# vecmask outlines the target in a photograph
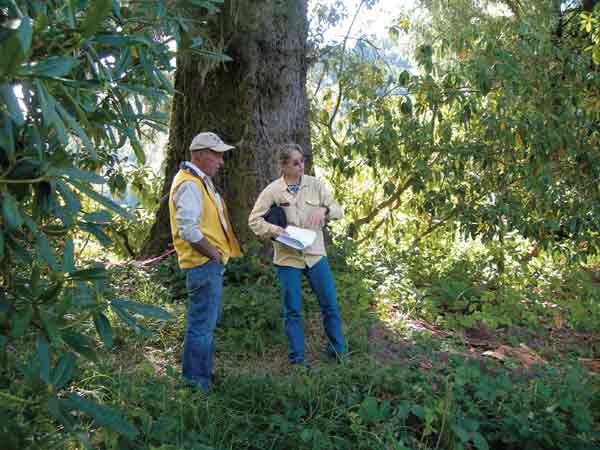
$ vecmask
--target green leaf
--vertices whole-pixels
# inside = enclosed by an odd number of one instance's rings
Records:
[[[74,180],[70,180],[68,181],[80,191],[99,203],[104,206],[108,209],[130,220],[135,221],[134,217],[126,210],[108,198],[97,192],[86,185],[82,183],[78,182]]]
[[[61,293],[63,285],[62,281],[60,281],[50,285],[50,287],[43,292],[39,297],[40,302],[43,303],[54,301],[58,296]]]
[[[0,262],[4,259],[5,253],[5,241],[4,234],[1,229],[0,232]]]
[[[50,360],[49,349],[47,341],[42,336],[38,335],[37,340],[37,348],[38,362],[40,366],[40,378],[47,384],[51,384],[50,373]]]
[[[476,433],[472,433],[472,439],[475,446],[478,450],[489,450],[489,446],[487,441],[480,433],[474,432]]]
[[[27,17],[22,17],[17,19],[10,19],[2,22],[0,29],[7,30],[10,36],[0,42],[0,53],[2,56],[0,59],[0,77],[10,78],[17,70],[22,62],[28,54],[31,46],[32,34],[31,18]]]
[[[65,203],[65,209],[70,215],[74,215],[80,210],[82,206],[79,198],[71,189],[66,183],[61,180],[56,180],[55,185],[57,189]]]
[[[60,116],[82,141],[85,147],[90,154],[93,159],[97,159],[97,153],[95,148],[90,139],[85,131],[74,118],[74,117],[70,115],[60,103],[56,103],[56,109]]]
[[[8,113],[16,125],[19,126],[23,125],[25,120],[22,110],[15,95],[13,86],[9,84],[3,84],[0,88],[0,93],[6,105]]]
[[[22,70],[22,74],[47,77],[63,77],[69,74],[78,64],[78,60],[72,57],[60,56],[53,56],[48,58],[47,58],[40,61],[31,63]]]
[[[70,352],[65,352],[59,359],[56,366],[52,372],[52,384],[58,389],[62,389],[72,378],[75,373],[76,369],[76,358],[74,354]]]
[[[83,220],[90,222],[102,224],[109,224],[113,221],[113,216],[107,211],[97,211],[88,213],[83,216]]]
[[[34,208],[34,216],[47,217],[51,214],[51,206],[57,205],[53,196],[53,188],[51,183],[46,181],[38,183],[34,186],[35,199]]]
[[[30,281],[30,288],[28,291],[28,296],[31,296],[31,298],[37,298],[40,293],[38,290],[39,289],[40,279],[41,273],[39,264],[35,263],[32,267]]]
[[[113,69],[113,77],[118,80],[124,73],[130,69],[132,62],[132,57],[131,50],[128,46],[127,48],[123,49],[120,56],[115,65]],[[121,88],[122,86],[120,83],[119,87]]]
[[[146,156],[143,147],[140,142],[137,138],[132,132],[129,136],[129,140],[132,147],[137,160],[138,164],[143,165],[146,163]]]
[[[28,265],[32,264],[33,259],[28,249],[20,243],[9,235],[6,243],[9,249],[13,252],[13,256],[18,260]]]
[[[112,303],[111,301],[110,305],[112,310],[117,316],[123,322],[128,326],[132,328],[137,333],[141,333],[148,336],[149,332],[143,325],[139,324],[135,317],[130,314],[124,309],[118,305]]]
[[[412,103],[409,97],[405,97],[402,101],[400,108],[401,113],[405,115],[411,115],[412,113]]]
[[[97,356],[95,350],[95,345],[93,340],[89,337],[83,334],[76,332],[70,331],[68,332],[63,332],[62,336],[64,341],[75,351],[88,359],[92,361],[97,362]]]
[[[112,0],[93,0],[91,6],[88,10],[87,14],[81,26],[82,34],[87,37],[92,36],[98,29],[102,21],[108,16],[112,9]]]
[[[41,232],[37,237],[35,242],[35,246],[38,256],[42,258],[51,269],[51,270],[56,271],[58,270],[58,265],[54,253],[46,236]]]
[[[89,438],[88,434],[87,434],[83,432],[77,432],[79,433],[75,433],[75,435],[80,442],[82,443],[83,447],[87,450],[93,450],[93,447]]]
[[[596,65],[600,65],[600,46],[598,45],[597,45],[593,48],[592,53],[592,57],[593,61]]]
[[[94,323],[97,331],[102,340],[107,348],[111,348],[113,343],[112,334],[112,329],[109,321],[107,317],[102,313],[95,313],[94,316]]]
[[[27,226],[34,234],[35,235],[38,233],[37,224],[30,216],[26,215],[23,216],[25,226]]]
[[[24,220],[21,214],[17,203],[15,199],[12,195],[7,192],[3,193],[2,206],[2,210],[5,223],[10,230],[18,230],[23,226]]]
[[[105,279],[108,277],[108,273],[104,267],[95,267],[93,268],[83,269],[74,271],[69,274],[70,278],[75,280],[88,281]]]
[[[46,332],[52,345],[57,346],[61,343],[60,333],[55,318],[55,314],[50,311],[45,309],[42,306],[39,311],[40,318],[42,325]]]
[[[312,429],[307,428],[303,428],[300,434],[300,438],[302,441],[307,443],[311,441],[313,437],[314,434]]]
[[[48,410],[51,417],[59,423],[65,427],[65,429],[69,431],[73,429],[74,425],[74,420],[68,412],[67,407],[67,401],[60,399],[54,395],[53,395],[48,398],[47,406]]]
[[[71,106],[76,113],[79,120],[87,130],[93,128],[88,119],[87,114],[82,108],[85,104],[83,99],[76,100],[71,93],[67,85],[71,80],[64,80],[59,86],[65,98],[64,102],[65,106],[67,101],[70,102]],[[70,86],[77,90],[83,87],[81,82],[73,82]],[[80,100],[82,102],[80,105]]]
[[[372,397],[366,397],[363,401],[358,412],[363,422],[367,424],[378,421],[380,419],[380,415],[379,406],[376,398]]]
[[[112,239],[105,233],[103,229],[103,225],[93,223],[79,222],[79,228],[83,231],[89,232],[94,235],[100,244],[105,247],[110,247],[113,243]]]
[[[62,271],[67,273],[71,273],[75,271],[74,254],[74,246],[73,239],[67,238],[64,243],[62,261],[61,263]]]
[[[0,111],[2,119],[2,128],[0,131],[0,149],[5,149],[6,156],[9,161],[14,162],[16,158],[15,157],[15,153],[16,147],[14,127],[13,121],[9,115]]]
[[[399,76],[399,85],[403,87],[406,87],[408,84],[410,80],[410,73],[406,70],[404,70]]]
[[[31,145],[34,150],[38,160],[42,161],[44,158],[44,145],[43,147],[40,131],[38,127],[35,123],[29,123],[28,129]]]
[[[390,196],[395,192],[396,188],[394,184],[390,181],[386,181],[383,186],[384,192],[386,196]]]
[[[39,97],[43,120],[46,126],[53,126],[59,140],[63,146],[68,146],[68,136],[67,131],[63,122],[57,113],[56,108],[57,103],[53,96],[49,93],[40,79],[36,79],[34,83]]]
[[[137,429],[132,425],[119,416],[117,412],[111,408],[104,406],[92,401],[83,398],[75,394],[68,394],[66,398],[69,402],[72,408],[83,412],[93,418],[98,426],[106,427],[116,432],[124,435],[131,440],[135,439],[138,433]]]
[[[20,17],[21,23],[17,31],[17,37],[21,46],[21,49],[24,54],[28,53],[31,47],[33,31],[32,26],[32,19],[26,16]]]
[[[150,79],[155,79],[155,73],[156,69],[147,56],[147,50],[142,47],[138,47],[138,60],[146,73],[146,77]],[[127,115],[127,111],[130,107],[129,103],[121,102],[121,107],[125,115]]]
[[[118,0],[112,0],[112,9],[113,13],[116,17],[120,19],[121,18],[120,5],[120,1]],[[163,4],[162,0],[159,4]]]
[[[16,313],[12,320],[11,328],[11,332],[10,334],[12,338],[19,338],[23,336],[25,332],[29,327],[33,316],[33,310],[31,305],[27,305],[24,310],[22,310]]]
[[[162,308],[146,304],[125,300],[121,300],[117,299],[111,301],[111,306],[115,305],[128,311],[135,314],[139,314],[144,316],[161,320],[172,320],[172,315],[168,312]]]
[[[75,29],[75,25],[76,21],[75,14],[77,10],[77,0],[68,0],[68,2],[66,14],[69,26],[71,29]]]

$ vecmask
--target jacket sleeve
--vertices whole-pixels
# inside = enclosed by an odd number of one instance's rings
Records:
[[[267,238],[275,236],[273,230],[275,226],[267,222],[263,217],[267,213],[273,202],[273,197],[269,190],[269,186],[262,191],[257,199],[248,219],[248,224],[251,230],[260,238]]]
[[[195,183],[188,181],[184,181],[175,191],[173,197],[175,208],[175,220],[179,235],[183,240],[194,243],[202,240],[204,236],[200,230],[200,224],[202,219],[203,203],[203,197]]]
[[[344,211],[342,206],[334,199],[330,189],[327,184],[323,181],[319,179],[319,184],[321,201],[322,205],[329,208],[329,219],[342,219]]]

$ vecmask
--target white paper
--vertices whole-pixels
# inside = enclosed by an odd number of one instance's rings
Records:
[[[285,228],[287,235],[278,236],[275,240],[285,245],[300,251],[304,250],[311,245],[314,241],[316,237],[316,232],[313,230],[296,227],[290,225]]]

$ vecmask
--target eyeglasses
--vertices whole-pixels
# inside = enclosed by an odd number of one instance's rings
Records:
[[[299,167],[304,165],[304,159],[301,159],[297,160],[293,160],[291,163],[291,165],[295,167]]]

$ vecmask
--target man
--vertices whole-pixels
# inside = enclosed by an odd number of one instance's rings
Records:
[[[203,132],[194,137],[190,146],[191,160],[182,164],[172,183],[169,198],[170,222],[173,240],[180,268],[185,271],[189,302],[186,332],[182,357],[183,375],[193,386],[207,390],[211,379],[214,348],[214,331],[221,312],[221,300],[225,265],[230,257],[241,257],[240,247],[234,234],[224,201],[215,190],[212,179],[224,164],[223,153],[235,147],[225,144],[215,133]]]

